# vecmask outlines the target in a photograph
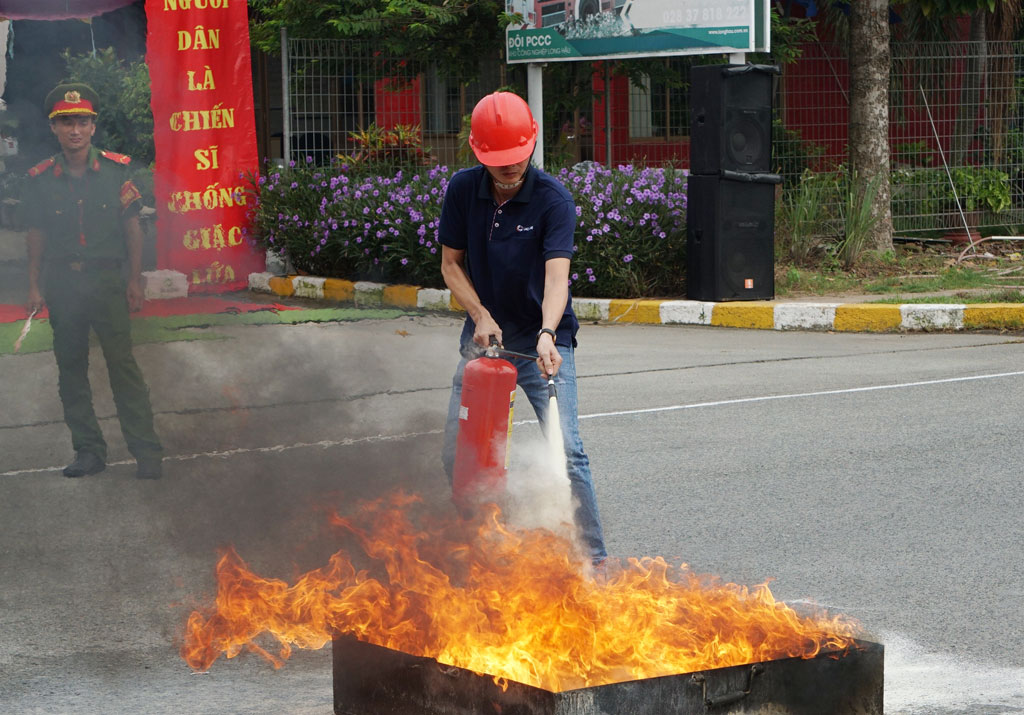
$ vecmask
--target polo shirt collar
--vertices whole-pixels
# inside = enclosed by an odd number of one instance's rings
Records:
[[[527,169],[523,184],[515,195],[508,201],[526,203],[531,200],[533,191],[536,181],[537,172],[531,163]],[[483,199],[493,200],[493,196],[491,190],[491,177],[485,166],[481,165],[482,173],[482,178],[478,188],[478,198]]]

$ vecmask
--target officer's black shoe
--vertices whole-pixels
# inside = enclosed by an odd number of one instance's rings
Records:
[[[155,458],[146,458],[137,460],[137,479],[160,479],[162,476],[162,460],[159,456]]]
[[[63,469],[63,475],[67,477],[80,477],[93,474],[98,473],[104,470],[106,466],[104,460],[92,453],[84,450],[81,450],[76,453],[76,457],[73,462]]]

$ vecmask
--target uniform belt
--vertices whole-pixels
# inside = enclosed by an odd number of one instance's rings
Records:
[[[120,269],[122,264],[122,260],[114,258],[83,258],[75,260],[64,260],[56,261],[57,265],[65,266],[73,271],[80,272],[85,272],[109,269]]]

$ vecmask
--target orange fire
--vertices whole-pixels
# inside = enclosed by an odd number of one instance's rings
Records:
[[[516,529],[504,523],[498,508],[490,504],[476,523],[421,514],[419,498],[399,494],[362,506],[353,517],[332,516],[331,523],[356,540],[362,552],[358,569],[346,551],[335,552],[327,566],[302,575],[294,584],[255,575],[232,549],[217,564],[218,595],[213,613],[191,613],[181,654],[194,670],[207,670],[222,653],[230,659],[245,649],[259,653],[279,668],[294,647],[319,650],[337,633],[350,634],[363,641],[482,673],[556,691],[791,657],[812,658],[822,651],[851,648],[857,627],[842,616],[803,616],[775,600],[766,583],[752,589],[691,572],[685,564],[674,567],[661,558],[631,558],[594,575],[568,539],[545,529]],[[281,645],[276,656],[254,642],[267,633]]]

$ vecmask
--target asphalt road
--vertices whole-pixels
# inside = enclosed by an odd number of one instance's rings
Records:
[[[942,714],[1024,713],[1024,591],[1020,405],[1024,390],[1024,348],[1019,335],[971,334],[878,335],[791,333],[706,328],[586,325],[578,354],[583,439],[591,456],[610,551],[617,556],[660,554],[739,583],[771,582],[776,597],[796,603],[814,601],[859,619],[871,639],[886,643],[886,713]],[[458,326],[454,317],[432,316],[345,324],[216,328],[225,339],[138,346],[170,457],[162,482],[137,482],[118,431],[101,358],[91,366],[97,404],[112,448],[107,472],[77,481],[59,476],[71,452],[56,393],[52,353],[0,357],[0,713],[331,713],[330,651],[299,652],[279,671],[252,655],[216,662],[207,674],[192,674],[176,653],[190,608],[210,603],[217,549],[231,543],[258,572],[284,578],[324,564],[331,549],[321,530],[324,508],[387,492],[397,485],[443,501],[446,487],[437,459]],[[514,461],[529,455],[536,427],[521,424],[514,433]]]

